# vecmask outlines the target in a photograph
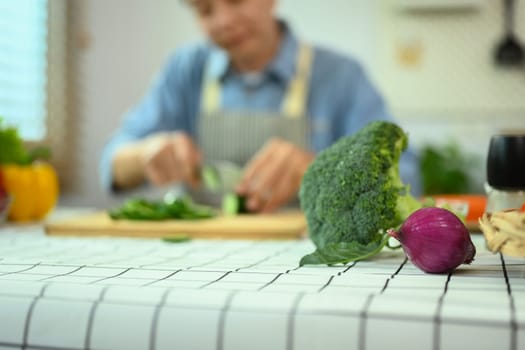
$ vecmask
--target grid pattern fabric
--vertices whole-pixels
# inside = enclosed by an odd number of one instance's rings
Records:
[[[299,257],[312,251],[314,245],[309,240],[287,241],[210,241],[198,240],[177,244],[145,239],[99,238],[95,239],[46,237],[38,227],[16,226],[0,229],[0,349],[266,349],[380,349],[391,348],[416,349],[524,349],[525,342],[525,260],[495,255],[485,250],[482,235],[473,235],[479,253],[472,265],[464,265],[449,275],[424,274],[408,261],[401,250],[385,250],[374,259],[336,266],[298,266]]]

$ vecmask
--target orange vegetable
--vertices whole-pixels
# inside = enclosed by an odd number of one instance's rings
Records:
[[[5,189],[12,199],[8,214],[8,219],[12,221],[23,222],[38,220],[42,219],[55,207],[59,193],[59,189],[58,178],[55,170],[49,163],[43,162],[34,162],[33,164],[27,165],[8,164],[2,165],[0,169],[3,174],[3,180]]]

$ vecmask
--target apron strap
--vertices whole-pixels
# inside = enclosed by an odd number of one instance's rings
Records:
[[[296,73],[293,79],[289,83],[288,88],[281,107],[283,115],[292,118],[301,118],[306,115],[309,86],[310,74],[313,57],[313,53],[310,46],[303,44],[300,47],[296,63]]]
[[[211,76],[209,72],[211,64],[207,63],[206,66],[203,78],[202,88],[201,105],[201,114],[206,114],[210,115],[214,112],[218,111],[220,106],[220,101],[221,89],[220,84],[218,79],[211,78]]]
[[[288,85],[281,107],[281,111],[284,116],[291,118],[302,118],[306,113],[307,96],[309,88],[309,83],[311,67],[313,59],[313,52],[310,46],[301,43],[298,53],[296,63],[296,71],[295,75]],[[201,102],[201,113],[210,114],[219,110],[220,106],[221,87],[218,79],[212,78],[209,72],[211,64],[206,64],[203,80]]]

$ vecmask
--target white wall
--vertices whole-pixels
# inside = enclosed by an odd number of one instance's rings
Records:
[[[525,69],[514,70],[504,69],[494,63],[494,49],[503,37],[502,11],[501,6],[504,1],[492,0],[477,1],[480,5],[469,10],[444,12],[440,11],[414,12],[402,11],[396,4],[398,0],[383,1],[380,35],[384,44],[380,47],[381,84],[385,93],[395,109],[410,112],[418,111],[469,110],[478,110],[525,109]],[[402,63],[398,56],[401,50],[411,43],[417,45],[420,52],[419,61],[411,65]],[[519,6],[515,16],[517,29],[525,41],[525,2],[515,1]]]
[[[378,11],[380,2],[376,0],[331,0],[327,2],[321,2],[317,0],[281,0],[278,9],[278,13],[289,22],[294,30],[305,40],[325,46],[354,56],[370,69],[378,64],[377,54],[379,47],[377,30],[380,12]]]
[[[525,71],[502,71],[495,68],[490,60],[489,51],[500,34],[500,0],[479,0],[480,6],[474,10],[407,13],[399,10],[398,0],[331,0],[327,2],[316,0],[281,0],[278,12],[289,21],[295,31],[308,40],[355,56],[366,66],[372,78],[384,93],[400,123],[410,132],[412,142],[419,146],[428,141],[439,142],[449,137],[460,138],[467,148],[484,155],[484,143],[493,131],[495,117],[500,128],[525,126]],[[77,115],[81,126],[76,157],[80,171],[74,190],[64,195],[63,203],[104,207],[114,202],[100,192],[98,184],[98,162],[104,142],[118,125],[121,115],[143,95],[154,75],[171,51],[178,46],[201,36],[189,10],[177,0],[76,0],[75,5],[80,19],[73,25],[91,38],[88,47],[80,50],[77,75],[80,108]],[[421,48],[418,60],[409,64],[399,60],[398,51],[414,42]],[[522,3],[517,19],[519,35],[525,40],[525,7]]]
[[[502,0],[455,1],[455,3],[475,3],[473,7],[452,9],[407,11],[399,3],[425,3],[421,1],[384,0],[382,4],[379,34],[381,45],[379,49],[378,81],[393,111],[410,135],[411,143],[417,147],[430,143],[438,145],[453,139],[467,152],[479,158],[479,164],[473,172],[479,184],[485,181],[485,158],[491,135],[503,130],[518,129],[525,130],[525,66],[518,69],[506,69],[494,64],[494,50],[503,38]],[[515,25],[518,37],[525,42],[525,1],[516,1]],[[412,44],[418,58],[411,62],[399,57],[403,50],[410,49]],[[429,1],[426,3],[438,3],[441,1]]]
[[[77,114],[79,129],[78,149],[76,151],[76,166],[80,168],[73,191],[63,194],[63,202],[67,204],[94,206],[104,206],[112,201],[100,190],[98,180],[98,163],[103,146],[113,130],[117,128],[123,113],[142,97],[157,71],[174,48],[184,43],[200,37],[200,33],[193,20],[190,12],[177,1],[169,0],[144,1],[140,0],[81,0],[74,4],[76,22],[74,29],[83,40],[87,40],[87,47],[79,47],[77,77],[77,93],[79,97]]]

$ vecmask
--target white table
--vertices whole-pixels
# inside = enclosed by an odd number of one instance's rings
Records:
[[[298,266],[299,258],[313,250],[311,241],[192,241],[180,244],[165,243],[159,240],[103,238],[66,238],[46,237],[39,226],[0,227],[0,349],[262,349],[266,350],[319,349],[512,349],[525,349],[525,260],[494,255],[485,250],[482,235],[475,234],[474,239],[478,252],[473,264],[463,266],[450,275],[425,274],[406,261],[402,251],[385,250],[373,259],[343,266]]]

